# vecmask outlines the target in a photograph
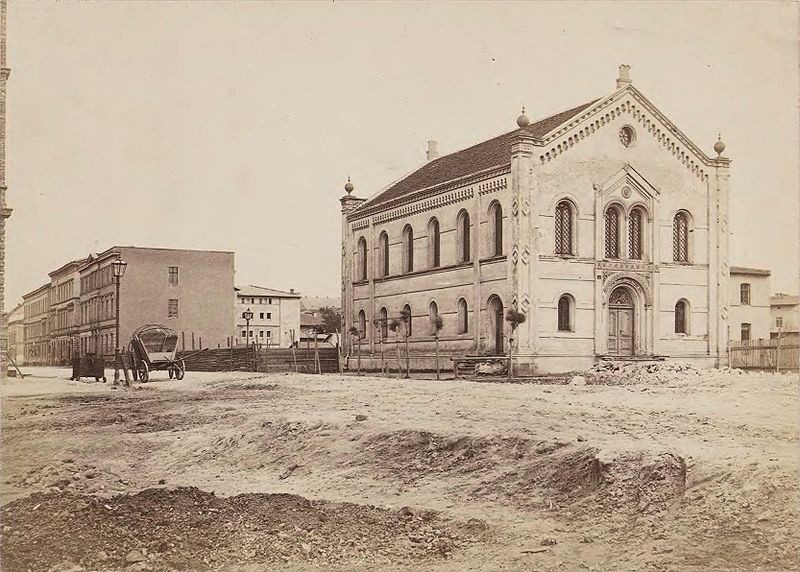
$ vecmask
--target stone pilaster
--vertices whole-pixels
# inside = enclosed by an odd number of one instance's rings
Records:
[[[718,367],[728,365],[729,319],[729,274],[730,270],[729,251],[729,192],[730,160],[722,158],[716,158],[716,166],[710,186],[711,193],[710,200],[715,203],[716,211],[716,219],[712,228],[716,239],[716,263],[713,267],[710,263],[710,277],[713,271],[715,275],[708,287],[716,289],[716,308],[708,308],[713,311],[716,318],[715,346],[711,348],[716,358]]]
[[[7,68],[6,30],[7,14],[7,0],[0,0],[0,379],[5,378],[7,372],[6,353],[8,348],[7,327],[7,317],[5,311],[5,259],[6,237],[6,221],[10,216],[12,211],[6,204],[6,104],[7,82],[11,71]]]
[[[526,323],[519,326],[515,334],[515,353],[529,355],[533,349],[533,341],[532,330],[535,326],[535,294],[531,290],[531,267],[535,258],[535,246],[534,219],[536,212],[531,185],[532,175],[532,161],[534,145],[533,138],[524,130],[520,130],[511,145],[511,170],[510,174],[511,190],[511,246],[508,256],[508,263],[511,291],[511,306],[527,315]]]
[[[349,224],[348,215],[366,200],[348,194],[340,198],[342,218],[341,253],[341,290],[342,324],[341,342],[346,352],[350,349],[351,341],[348,331],[354,324],[352,315],[353,311],[353,281],[354,277],[352,255],[354,251],[354,235]]]

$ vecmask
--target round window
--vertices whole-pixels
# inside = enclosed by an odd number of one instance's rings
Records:
[[[619,136],[621,142],[625,147],[629,147],[633,143],[635,139],[635,132],[633,128],[629,126],[625,126],[620,129]]]

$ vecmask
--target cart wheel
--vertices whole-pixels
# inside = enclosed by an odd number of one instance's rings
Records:
[[[174,367],[170,367],[168,371],[169,379],[173,379],[174,376],[176,372],[175,371],[173,368]]]
[[[182,359],[178,367],[175,372],[175,376],[177,380],[181,380],[184,378],[185,374],[185,363]]]
[[[140,381],[143,383],[147,382],[149,379],[149,368],[146,362],[143,361],[139,363],[138,369]]]

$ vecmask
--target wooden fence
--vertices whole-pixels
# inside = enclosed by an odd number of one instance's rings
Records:
[[[239,346],[231,348],[208,349],[200,353],[185,351],[176,352],[178,358],[185,358],[187,371],[243,371],[315,373],[317,369],[317,359],[314,348],[269,348],[250,346]],[[326,346],[318,348],[318,365],[323,373],[339,372],[338,348]]]
[[[757,340],[744,341],[733,343],[729,346],[730,356],[730,366],[734,368],[776,371],[797,371],[800,367],[800,338],[794,336],[781,339]]]

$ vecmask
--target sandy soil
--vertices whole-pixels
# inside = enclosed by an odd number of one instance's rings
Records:
[[[797,375],[682,375],[604,381],[587,375],[587,385],[383,379],[370,377],[190,372],[182,382],[161,380],[127,390],[67,381],[69,371],[43,368],[24,380],[10,379],[2,386],[2,570],[207,570],[320,569],[373,570],[800,570],[798,386]]]

